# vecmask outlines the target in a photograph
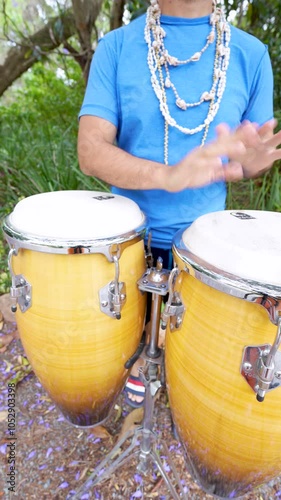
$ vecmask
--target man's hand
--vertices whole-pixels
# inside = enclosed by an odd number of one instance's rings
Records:
[[[242,165],[244,178],[255,178],[269,170],[274,162],[279,159],[281,159],[281,149],[277,149],[281,142],[281,130],[274,135],[274,129],[277,123],[276,120],[270,120],[260,127],[256,126],[257,136],[256,140],[253,142],[244,141],[245,151],[240,157],[238,155],[237,159]],[[237,129],[238,138],[242,129]],[[242,128],[247,125],[246,123],[241,126]]]

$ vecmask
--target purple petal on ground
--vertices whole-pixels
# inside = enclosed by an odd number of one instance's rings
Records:
[[[64,421],[64,417],[62,416],[60,416],[57,420],[58,422],[63,421]]]
[[[58,468],[57,466],[55,470],[58,471],[63,471],[64,469],[64,467],[62,466],[58,466]]]
[[[4,444],[0,446],[0,453],[5,454],[6,454],[6,452],[7,444]]]
[[[41,470],[47,468],[47,464],[41,464],[43,465],[39,466],[39,470]]]
[[[60,451],[62,448],[59,446],[55,448],[56,451]]]
[[[69,485],[69,483],[65,481],[66,482],[60,483],[62,484],[58,487],[62,489],[64,488],[67,488]]]
[[[40,383],[38,382],[35,383],[36,386],[41,388],[42,387]]]
[[[74,461],[70,462],[69,466],[70,465],[71,466],[79,464],[78,463],[78,461],[76,460],[72,460]]]
[[[57,406],[53,405],[51,406],[50,406],[48,410],[51,411],[55,409],[56,407]]]
[[[36,450],[34,450],[30,452],[27,458],[28,459],[33,458],[36,454],[37,453]]]
[[[137,498],[142,498],[143,495],[141,491],[139,490],[138,490],[134,492],[131,497],[132,499]]]
[[[86,493],[82,495],[80,499],[81,500],[88,500],[90,498],[89,493]]]
[[[139,474],[135,474],[134,477],[134,479],[136,483],[140,483],[140,485],[143,481],[142,475],[141,477]]]
[[[75,476],[75,480],[78,481],[80,477],[80,471],[78,471]]]
[[[51,448],[48,448],[46,455],[46,458],[49,458],[50,454],[53,452],[53,448],[49,447]]]
[[[95,440],[94,438],[93,444],[96,444],[100,442],[101,440],[101,438],[96,438]]]
[[[101,497],[100,493],[95,490],[94,491],[95,495],[95,499],[101,499]]]

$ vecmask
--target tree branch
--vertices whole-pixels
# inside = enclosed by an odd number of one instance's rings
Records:
[[[10,49],[7,54],[4,63],[0,67],[0,97],[4,93],[7,88],[45,54],[49,53],[59,46],[65,41],[76,33],[76,27],[73,12],[67,11],[60,16],[52,19],[40,30],[22,42],[22,45],[17,45]]]

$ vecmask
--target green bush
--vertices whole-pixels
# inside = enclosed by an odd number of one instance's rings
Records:
[[[29,72],[24,76],[22,88],[15,92],[13,102],[5,106],[0,106],[0,131],[2,139],[0,149],[1,178],[0,189],[0,206],[5,206],[8,202],[16,203],[19,198],[42,192],[69,189],[92,189],[107,190],[106,184],[86,176],[79,169],[76,150],[78,123],[78,113],[81,105],[84,92],[84,86],[77,65],[69,60],[66,73],[60,67],[60,73],[64,78],[56,76],[57,67],[53,62],[44,67],[40,62]]]

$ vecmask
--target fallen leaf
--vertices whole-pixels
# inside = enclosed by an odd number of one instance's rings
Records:
[[[101,439],[111,439],[112,437],[110,433],[102,426],[98,426],[93,428],[92,427],[91,431],[95,436]]]
[[[15,322],[15,312],[14,314],[11,310],[11,307],[13,303],[12,298],[11,300],[10,294],[5,294],[0,296],[0,309],[6,322]]]
[[[89,467],[86,467],[82,472],[79,478],[79,481],[81,481],[85,476],[89,469]]]
[[[114,419],[114,423],[115,423],[121,418],[122,414],[122,408],[121,406],[116,404],[114,407],[114,408],[116,411],[116,415]]]
[[[0,411],[0,422],[2,422],[6,420],[8,415],[8,413],[5,409],[5,411]]]
[[[4,317],[1,311],[0,312],[0,332],[3,328],[4,324]]]
[[[17,372],[14,376],[15,377],[10,378],[9,382],[12,383],[14,383],[16,385],[29,375],[32,371],[32,367],[29,365],[27,366],[22,366]],[[13,369],[17,368],[18,370],[18,367],[13,368]]]
[[[16,331],[12,333],[6,334],[1,335],[0,340],[0,353],[2,353],[6,351],[8,346],[14,339],[19,338],[17,329]]]
[[[11,363],[4,359],[5,360],[3,360],[6,365],[6,368],[5,373],[10,373],[12,371],[13,367],[12,363]]]
[[[128,414],[124,420],[122,427],[120,432],[119,439],[122,439],[125,434],[130,431],[134,431],[139,426],[143,419],[144,409],[143,407],[135,409],[133,411]]]

